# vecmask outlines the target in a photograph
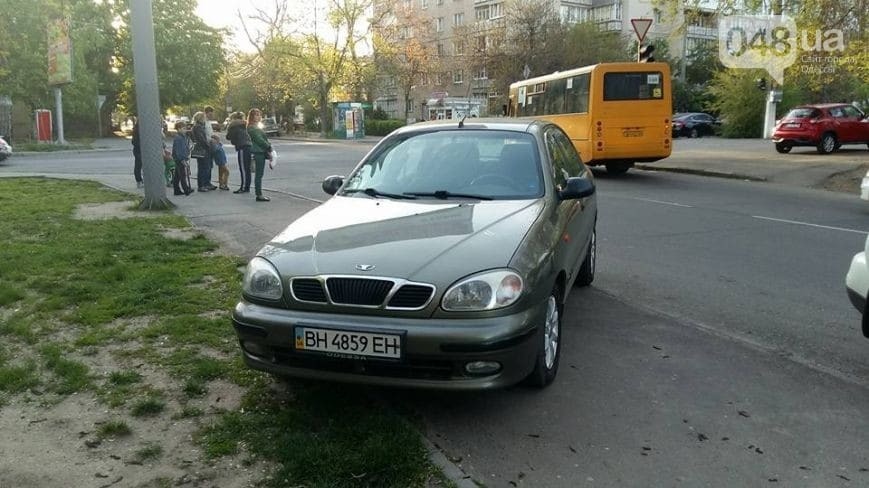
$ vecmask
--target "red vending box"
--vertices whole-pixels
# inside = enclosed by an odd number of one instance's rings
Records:
[[[35,111],[36,140],[40,142],[52,142],[53,138],[52,129],[52,118],[51,111],[46,109],[40,109]]]

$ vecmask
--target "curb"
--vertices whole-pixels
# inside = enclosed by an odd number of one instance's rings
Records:
[[[457,465],[449,460],[440,449],[425,436],[421,436],[424,444],[429,454],[429,459],[435,467],[439,469],[444,476],[458,488],[479,488],[481,485],[472,480],[472,478],[461,470]]]
[[[765,182],[769,181],[767,178],[741,174],[716,171],[686,168],[658,166],[654,166],[643,164],[635,164],[635,168],[646,171],[653,171],[668,172],[704,176],[760,182]]]

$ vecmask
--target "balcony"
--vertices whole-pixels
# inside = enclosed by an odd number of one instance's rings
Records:
[[[687,35],[691,37],[709,39],[716,39],[718,34],[717,28],[713,27],[706,27],[693,25],[689,25],[687,31]]]

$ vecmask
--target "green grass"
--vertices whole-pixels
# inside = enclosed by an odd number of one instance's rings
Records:
[[[275,480],[289,480],[289,485],[303,484],[312,487],[397,487],[422,486],[427,476],[426,451],[418,436],[404,417],[394,414],[368,399],[363,390],[350,387],[334,388],[333,384],[302,387],[294,384],[295,396],[293,400],[276,399],[273,393],[264,388],[254,388],[245,400],[245,410],[224,415],[220,422],[205,431],[200,440],[208,454],[214,457],[237,453],[241,440],[253,454],[278,462],[281,467],[275,475]]]
[[[137,461],[141,462],[145,462],[159,458],[163,453],[163,448],[159,444],[153,443],[147,443],[135,452],[134,457]]]
[[[0,326],[0,405],[17,396],[23,398],[31,388],[40,387],[52,403],[76,392],[92,392],[117,419],[97,427],[99,439],[133,435],[122,416],[133,415],[138,423],[167,420],[164,414],[171,401],[183,405],[172,417],[209,425],[196,438],[210,457],[233,453],[246,446],[245,460],[267,459],[279,468],[268,476],[277,483],[311,487],[374,486],[418,487],[434,476],[417,432],[405,417],[368,400],[363,389],[295,386],[291,399],[273,389],[271,377],[245,367],[228,316],[240,295],[240,259],[216,254],[217,245],[203,236],[184,241],[164,237],[165,228],[189,228],[187,220],[168,211],[146,219],[77,220],[73,214],[78,205],[133,200],[137,197],[103,187],[95,183],[43,178],[0,178],[0,263],[16,263],[0,267],[0,306],[5,310]],[[211,381],[230,380],[247,391],[240,409],[228,412],[186,403],[207,393]],[[141,365],[172,380],[155,388],[132,367],[103,376],[87,366],[98,359],[106,353],[123,365]],[[154,461],[164,455],[158,445],[144,445],[135,456]],[[32,351],[28,363],[21,351]]]
[[[101,439],[123,437],[131,435],[132,431],[126,423],[122,421],[109,421],[99,426],[97,432],[97,436]]]
[[[133,406],[131,410],[131,415],[138,417],[154,416],[163,412],[166,405],[163,399],[153,395],[149,395],[148,397],[138,400]]]
[[[14,145],[14,150],[17,152],[53,152],[69,150],[82,150],[93,149],[92,144],[72,143],[66,145],[62,145],[42,143],[22,143]]]

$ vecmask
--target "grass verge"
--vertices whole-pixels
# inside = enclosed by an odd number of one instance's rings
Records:
[[[278,389],[270,377],[247,369],[240,360],[228,315],[240,293],[239,259],[214,253],[218,245],[202,237],[179,241],[163,235],[166,228],[189,229],[187,220],[168,212],[153,218],[79,220],[74,217],[78,205],[130,200],[134,197],[92,183],[63,180],[1,178],[0,183],[0,263],[16,263],[0,267],[0,408],[12,402],[27,403],[30,392],[37,390],[45,409],[75,395],[89,395],[99,401],[101,414],[111,419],[98,422],[97,438],[122,438],[139,446],[135,458],[151,463],[170,462],[175,455],[146,437],[148,431],[170,432],[168,428],[147,429],[147,424],[183,420],[202,426],[196,440],[210,458],[238,454],[246,459],[261,460],[276,470],[264,481],[275,486],[402,486],[424,486],[433,476],[424,447],[415,429],[404,417],[370,400],[365,390],[327,385],[294,384]],[[217,383],[244,391],[241,406],[228,408],[206,403]]]

